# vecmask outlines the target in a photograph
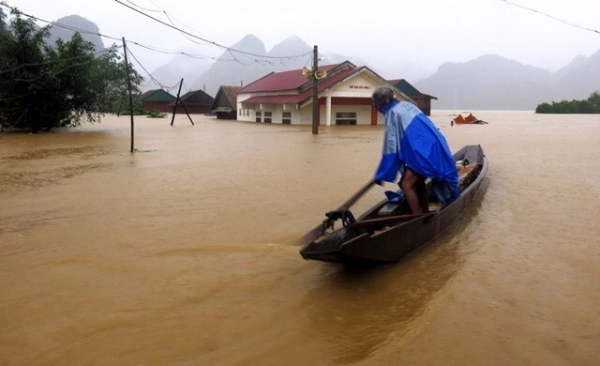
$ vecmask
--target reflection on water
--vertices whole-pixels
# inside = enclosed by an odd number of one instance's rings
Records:
[[[65,179],[71,178],[75,176],[95,171],[110,170],[115,164],[95,163],[89,164],[81,164],[74,166],[66,166],[50,168],[46,170],[36,169],[38,170],[29,170],[18,172],[6,172],[0,173],[0,192],[5,191],[18,191],[28,187],[41,187],[47,185],[53,185]]]
[[[13,133],[0,135],[0,332],[0,365],[79,365],[84,364],[175,365],[317,364],[321,365],[442,364],[469,365],[492,364],[595,365],[600,356],[597,346],[600,342],[600,281],[597,210],[600,205],[599,116],[547,116],[521,112],[477,112],[487,125],[450,127],[453,111],[432,116],[454,151],[467,144],[480,143],[490,159],[487,189],[478,206],[437,239],[397,264],[360,271],[302,259],[295,241],[371,179],[381,152],[382,126],[321,126],[318,136],[311,135],[309,126],[283,126],[223,121],[194,116],[194,127],[182,116],[170,127],[170,119],[136,119],[136,152],[130,153],[129,117],[109,117],[101,124],[34,135]],[[376,190],[364,199],[381,200]],[[355,210],[371,206],[359,202]]]
[[[95,156],[107,155],[108,151],[105,146],[82,146],[84,147],[64,148],[43,149],[23,152],[21,154],[13,156],[6,156],[2,159],[27,160],[44,159],[58,157],[66,157],[72,155],[76,155],[83,160]]]
[[[311,322],[310,329],[325,343],[330,344],[337,363],[349,364],[365,359],[382,346],[393,339],[398,340],[410,335],[411,331],[410,323],[422,316],[427,304],[459,269],[464,259],[460,254],[469,252],[468,245],[473,241],[468,239],[471,234],[467,229],[471,218],[477,215],[487,184],[485,179],[481,190],[473,205],[453,226],[429,244],[401,260],[398,264],[367,268],[351,268],[334,265],[323,266],[320,279],[313,285],[309,295],[311,305],[308,309]]]

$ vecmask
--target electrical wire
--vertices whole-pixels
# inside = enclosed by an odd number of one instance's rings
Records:
[[[226,62],[231,61],[237,62],[243,65],[247,65],[253,63],[262,63],[267,61],[262,61],[255,59],[248,62],[243,62],[232,54],[231,51],[244,55],[252,56],[261,59],[295,60],[307,56],[310,52],[302,54],[289,56],[277,56],[259,55],[230,48],[194,35],[190,33],[168,24],[146,14],[116,0],[119,3],[137,12],[145,15],[165,25],[175,29],[190,36],[201,40],[208,44],[218,47],[227,51],[234,58],[231,60],[203,55],[199,55],[186,52],[168,50],[131,40],[127,40],[128,43],[147,49],[151,51],[165,54],[180,55],[192,58],[206,60],[222,61]],[[57,22],[52,22],[21,11],[9,5],[4,1],[0,1],[0,5],[12,10],[16,11],[21,15],[37,21],[43,22],[50,25],[59,27],[84,34],[96,35],[100,37],[120,42],[123,37],[120,38],[70,26]]]
[[[580,29],[588,31],[595,33],[600,34],[600,31],[579,25],[556,17],[545,13],[535,9],[518,4],[508,0],[499,0],[509,5],[524,9],[541,15],[552,19],[567,25]]]
[[[207,44],[213,45],[219,48],[230,51],[234,51],[241,54],[262,58],[269,59],[293,59],[307,55],[308,53],[290,56],[274,56],[262,55],[243,51],[234,49],[217,43],[196,35],[190,33],[177,27],[167,23],[126,4],[119,0],[114,0],[118,3],[128,8],[153,20],[168,27],[176,30],[181,33],[189,36],[204,42]]]
[[[146,73],[154,83],[162,89],[167,89],[168,87],[164,84],[159,81],[145,68],[134,54],[128,49],[126,49],[126,51],[137,63]]]

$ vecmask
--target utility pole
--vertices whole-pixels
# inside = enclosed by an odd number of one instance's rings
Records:
[[[318,48],[315,44],[313,51],[313,65],[312,76],[313,84],[312,103],[313,107],[312,130],[312,134],[314,135],[318,134],[319,113],[318,96],[318,81],[317,77],[318,67]]]
[[[127,55],[127,49],[125,39],[124,37],[122,38],[124,50],[124,55],[126,70],[126,77],[128,86],[129,102],[131,121],[131,135],[130,152],[133,153],[134,151],[134,120],[133,109],[132,92],[132,88],[130,76],[128,60]]]
[[[180,84],[175,103],[172,115],[171,126],[173,126],[178,104],[180,102],[182,106],[192,125],[194,125],[194,124],[185,106],[180,97],[181,90],[183,82],[184,79],[182,77]]]

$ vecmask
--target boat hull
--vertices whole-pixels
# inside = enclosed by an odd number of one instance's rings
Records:
[[[455,160],[467,159],[478,163],[479,168],[477,176],[465,186],[458,198],[442,209],[416,217],[409,215],[413,217],[394,225],[389,226],[382,230],[356,230],[352,225],[336,230],[326,237],[306,244],[300,251],[303,259],[350,264],[375,263],[394,263],[412,251],[434,239],[447,229],[472,206],[483,190],[483,181],[488,168],[488,161],[479,145],[469,145],[462,149],[454,155]],[[357,222],[372,220],[375,215],[387,202],[382,202],[361,217]]]

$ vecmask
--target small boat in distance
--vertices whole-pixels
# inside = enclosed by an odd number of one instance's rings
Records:
[[[487,171],[489,162],[480,145],[467,145],[453,155],[456,163],[459,176],[460,196],[445,207],[441,206],[437,198],[428,185],[430,212],[417,214],[412,214],[406,202],[393,203],[391,199],[385,199],[374,206],[357,219],[348,208],[373,185],[372,181],[339,209],[327,213],[324,221],[305,237],[309,241],[299,252],[304,259],[339,263],[351,265],[394,263],[412,251],[438,236],[472,205],[481,190],[483,179]],[[341,221],[343,227],[333,230],[333,223]]]

